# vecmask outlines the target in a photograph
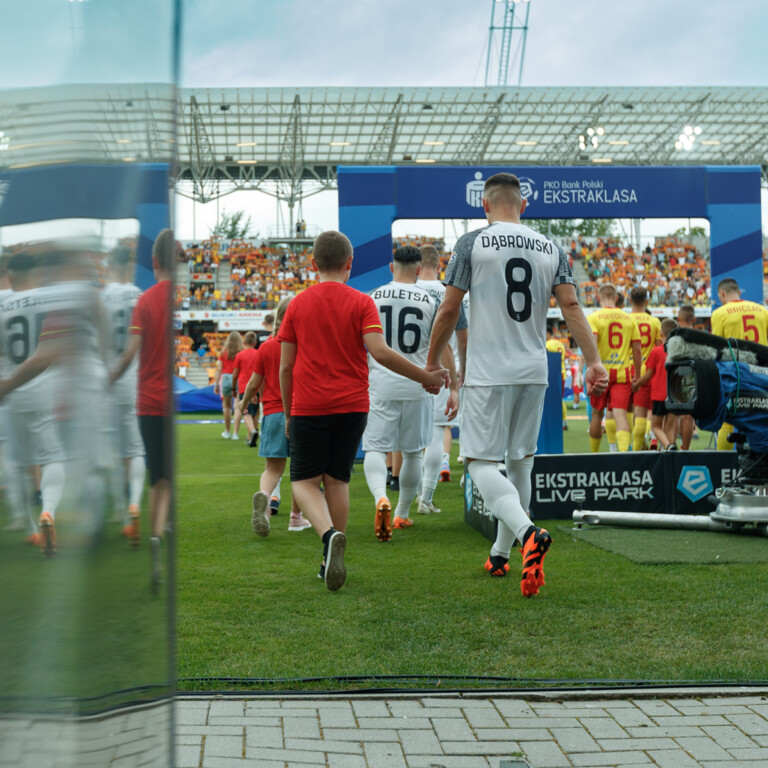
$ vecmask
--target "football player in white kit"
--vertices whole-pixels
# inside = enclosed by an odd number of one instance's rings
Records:
[[[138,358],[134,358],[127,370],[113,385],[113,422],[115,426],[115,442],[117,457],[112,470],[114,504],[118,505],[124,524],[123,533],[129,540],[134,548],[140,544],[140,505],[146,473],[144,445],[140,433],[136,411]],[[112,367],[125,349],[133,309],[142,291],[132,283],[135,266],[133,253],[126,246],[118,246],[110,252],[108,265],[110,280],[100,294],[110,320],[111,337],[108,352],[108,367]],[[125,499],[125,479],[126,475],[128,479],[128,500]]]
[[[406,528],[414,525],[409,515],[409,508],[421,479],[423,451],[430,442],[432,433],[433,405],[430,395],[417,383],[393,373],[369,357],[370,411],[362,442],[365,453],[364,470],[367,482],[376,502],[375,533],[379,541],[390,541],[393,528]],[[406,246],[395,250],[392,266],[393,280],[370,293],[379,312],[387,344],[415,364],[425,366],[430,331],[437,307],[435,299],[423,288],[415,284],[420,270],[421,254],[418,248]],[[386,452],[400,450],[403,455],[400,482],[399,501],[392,521],[390,503],[386,495]],[[451,389],[448,406],[454,417],[458,408],[456,375],[449,349],[443,359],[451,359],[446,366],[451,374]]]
[[[535,595],[544,584],[543,560],[552,542],[549,532],[532,524],[527,512],[531,495],[531,473],[547,385],[546,320],[549,298],[553,292],[570,330],[586,359],[585,382],[590,392],[604,392],[609,377],[601,363],[591,330],[578,301],[571,269],[563,251],[544,236],[519,223],[526,205],[517,176],[502,172],[486,180],[482,203],[490,226],[463,235],[457,242],[445,276],[446,294],[433,325],[427,369],[435,369],[455,327],[464,293],[470,292],[472,311],[467,351],[466,378],[462,391],[461,454],[466,458],[471,479],[498,523],[497,537],[485,566],[492,576],[506,576],[512,545],[519,540],[523,557],[521,592],[526,597]],[[507,478],[498,471],[498,461],[506,460]]]
[[[61,293],[37,285],[37,257],[29,251],[20,251],[10,257],[8,265],[13,291],[0,305],[3,382],[0,392],[7,407],[7,425],[12,463],[17,472],[19,483],[17,503],[21,504],[21,516],[32,518],[32,493],[30,468],[38,464],[41,469],[40,487],[42,499],[42,512],[38,522],[40,532],[32,521],[29,541],[40,545],[44,557],[51,557],[56,553],[57,541],[54,522],[65,484],[65,454],[55,426],[53,407],[54,380],[50,374],[43,374],[33,381],[27,381],[16,387],[11,383],[14,375],[36,350],[46,316],[63,305],[65,298]]]
[[[424,454],[421,492],[417,510],[419,514],[438,514],[441,510],[433,503],[433,496],[444,467],[447,463],[449,456],[446,452],[446,440],[449,447],[451,444],[449,414],[444,413],[450,392],[444,388],[434,399],[433,428],[431,441]],[[425,245],[420,248],[422,256],[421,270],[417,285],[426,289],[436,300],[439,306],[445,294],[445,286],[438,280],[439,254],[434,245]],[[459,382],[463,374],[467,340],[467,325],[466,314],[462,305],[455,331],[450,341],[454,359],[458,360]],[[452,423],[459,427],[458,416]]]

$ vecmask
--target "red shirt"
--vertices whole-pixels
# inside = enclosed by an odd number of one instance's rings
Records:
[[[654,372],[651,381],[651,397],[652,401],[662,401],[666,400],[667,394],[667,376],[665,367],[666,355],[663,344],[658,344],[650,353],[646,365],[646,369],[652,369]]]
[[[252,364],[253,372],[263,376],[262,410],[264,415],[283,412],[283,406],[280,387],[279,374],[281,351],[281,345],[275,338],[271,337],[261,344],[257,351]]]
[[[222,374],[232,374],[234,370],[235,366],[235,358],[230,359],[225,349],[220,354],[219,359],[222,363]]]
[[[367,352],[362,338],[364,334],[383,331],[376,306],[370,296],[341,283],[327,281],[308,288],[291,300],[279,332],[278,341],[297,344],[297,352],[293,375],[292,415],[321,415],[343,413],[369,412]]]
[[[173,305],[170,281],[161,281],[145,291],[139,299],[132,314],[130,333],[140,335],[137,411],[138,415],[147,416],[171,416],[172,397],[171,374],[172,367],[171,344],[171,312]]]
[[[239,371],[237,382],[237,389],[240,394],[244,393],[253,371],[253,362],[257,353],[256,349],[247,347],[239,352],[234,359],[233,371],[236,367]]]

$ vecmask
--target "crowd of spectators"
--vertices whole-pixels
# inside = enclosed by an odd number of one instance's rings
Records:
[[[628,294],[632,287],[638,285],[647,288],[650,306],[679,306],[683,304],[706,305],[710,303],[710,281],[708,260],[691,244],[676,237],[657,238],[653,247],[649,246],[637,253],[631,245],[624,244],[616,238],[601,238],[592,243],[581,241],[571,243],[570,256],[572,260],[580,260],[590,279],[579,286],[583,306],[597,306],[597,286],[603,282],[612,282],[621,293]]]
[[[242,310],[273,309],[283,297],[292,295],[317,282],[317,275],[311,264],[312,251],[309,247],[296,250],[287,247],[273,248],[264,243],[257,244],[244,240],[219,241],[214,239],[198,244],[186,244],[184,257],[190,265],[188,284],[176,287],[176,309],[197,309],[202,308]],[[229,263],[229,272],[220,266]]]

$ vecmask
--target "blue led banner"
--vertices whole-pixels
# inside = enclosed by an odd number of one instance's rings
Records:
[[[760,199],[760,169],[756,166],[657,167],[392,167],[338,167],[340,229],[349,236],[356,251],[351,284],[366,291],[386,281],[392,249],[391,226],[396,219],[455,218],[483,218],[482,191],[485,180],[496,172],[512,172],[518,176],[529,205],[523,218],[706,218],[710,221],[711,275],[714,295],[720,279],[734,277],[743,289],[744,298],[762,303],[762,245]]]
[[[91,219],[138,219],[140,233],[137,251],[136,283],[142,290],[154,284],[151,256],[153,242],[162,229],[169,226],[169,167],[165,164],[99,165],[70,164],[36,168],[12,170],[0,174],[0,227],[51,220],[76,218]]]

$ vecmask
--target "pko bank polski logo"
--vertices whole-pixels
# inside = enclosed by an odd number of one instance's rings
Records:
[[[465,195],[466,203],[471,207],[478,208],[482,208],[482,201],[485,182],[482,177],[482,172],[478,171],[474,173],[474,179],[466,184]],[[538,199],[539,192],[535,187],[535,182],[529,177],[519,177],[522,197],[527,200],[529,206],[534,201]]]
[[[681,474],[676,488],[687,497],[692,502],[696,502],[708,495],[713,491],[713,486],[709,471],[706,466],[685,466]]]

